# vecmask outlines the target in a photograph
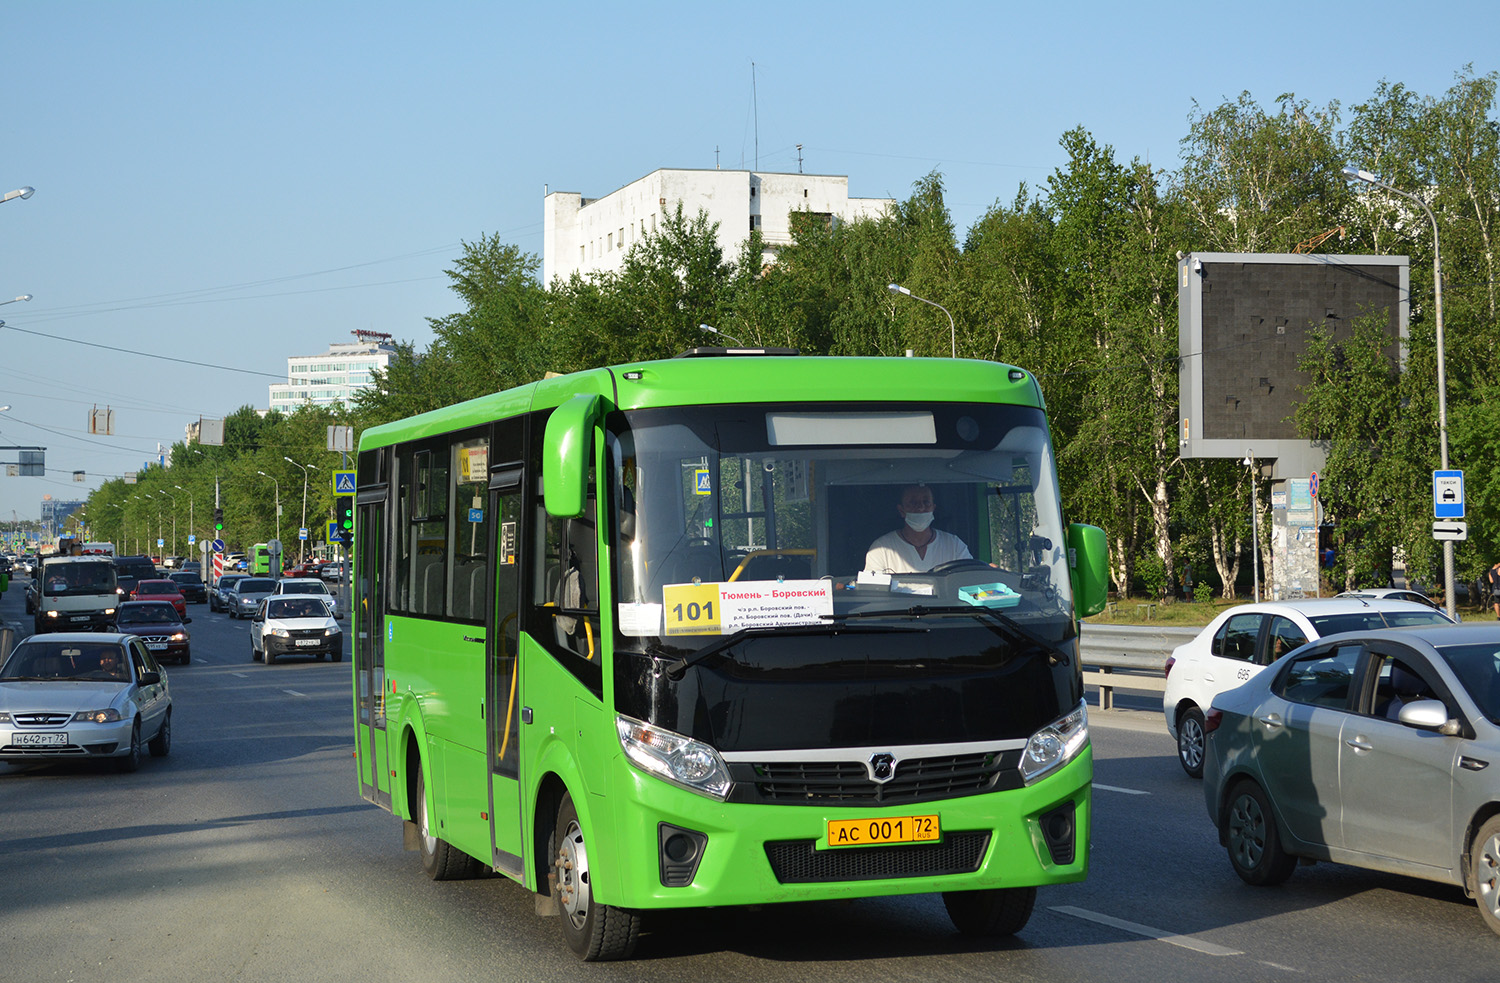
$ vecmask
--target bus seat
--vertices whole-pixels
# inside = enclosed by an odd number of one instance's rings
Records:
[[[440,614],[442,610],[442,599],[444,567],[441,563],[435,561],[440,558],[434,558],[434,561],[427,564],[423,573],[423,588],[417,607],[420,612],[432,615]]]

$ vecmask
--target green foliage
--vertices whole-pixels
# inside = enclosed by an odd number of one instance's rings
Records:
[[[1207,583],[1199,582],[1193,587],[1193,599],[1196,604],[1206,604],[1212,600],[1212,589]]]

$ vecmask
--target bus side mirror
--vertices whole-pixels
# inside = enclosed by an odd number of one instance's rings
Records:
[[[579,394],[569,399],[553,411],[546,424],[542,460],[544,502],[548,514],[555,517],[571,518],[581,516],[585,509],[587,476],[592,457],[592,433],[599,411],[600,396]]]
[[[1107,605],[1108,585],[1108,554],[1107,541],[1104,531],[1097,526],[1075,523],[1068,528],[1068,543],[1075,608],[1078,617],[1086,617],[1103,611]]]

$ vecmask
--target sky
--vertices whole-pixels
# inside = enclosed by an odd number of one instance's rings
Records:
[[[0,444],[46,447],[45,477],[0,477],[0,520],[39,518],[43,495],[75,500],[183,439],[186,424],[268,404],[268,384],[286,379],[287,356],[317,354],[365,329],[427,346],[431,319],[462,309],[444,274],[467,241],[493,234],[540,258],[546,190],[600,197],[661,167],[797,170],[822,174],[848,175],[850,196],[905,198],[923,175],[939,171],[959,238],[995,203],[1010,204],[1022,183],[1036,191],[1065,161],[1059,138],[1080,125],[1124,162],[1136,157],[1173,170],[1194,104],[1208,110],[1246,91],[1272,111],[1281,93],[1348,109],[1372,96],[1381,78],[1438,97],[1468,64],[1480,75],[1500,69],[1500,4],[1441,1],[1422,13],[1409,3],[1072,4],[952,3],[553,3],[89,2],[5,0],[4,15],[0,192],[32,186],[36,194],[0,204],[0,399]],[[114,436],[88,434],[92,408],[114,409]]]

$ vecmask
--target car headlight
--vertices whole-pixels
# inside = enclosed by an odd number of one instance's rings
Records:
[[[176,641],[184,641],[188,639],[188,636],[186,632],[176,632],[171,636],[171,640]]]
[[[1024,784],[1029,785],[1076,758],[1089,743],[1086,703],[1080,702],[1079,706],[1069,714],[1040,729],[1031,736],[1023,753],[1019,768]]]
[[[59,612],[56,610],[48,610],[46,613],[47,617],[51,618],[55,618],[59,617]]]
[[[11,723],[11,716],[9,712],[0,711],[0,723],[4,723],[6,724]]]
[[[112,608],[107,608],[104,612],[105,615],[110,616],[114,615],[116,609]]]
[[[326,628],[324,634],[326,636],[333,636],[342,634],[341,628],[335,625]]]
[[[617,715],[617,732],[627,758],[640,769],[694,792],[724,800],[728,796],[732,783],[726,766],[713,747],[686,737],[622,715]]]
[[[115,707],[77,712],[73,719],[77,722],[108,723],[117,722],[122,719],[120,713]]]
[[[274,636],[284,638],[290,638],[290,633],[285,627],[277,627],[270,630],[268,633]]]

